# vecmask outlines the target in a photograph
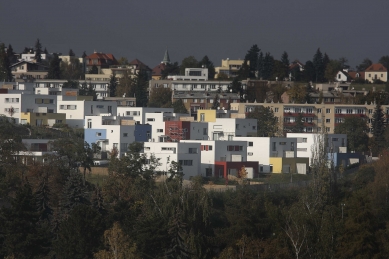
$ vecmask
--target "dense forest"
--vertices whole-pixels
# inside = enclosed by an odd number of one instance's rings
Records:
[[[315,164],[311,167],[312,179],[308,187],[275,191],[254,191],[243,183],[236,191],[216,192],[206,191],[203,187],[204,179],[198,178],[184,186],[178,163],[173,163],[168,172],[157,172],[144,166],[146,158],[140,154],[141,144],[132,144],[126,157],[120,158],[112,156],[109,167],[109,175],[101,186],[93,184],[85,179],[89,166],[87,153],[91,149],[84,144],[82,134],[75,129],[63,129],[52,135],[58,154],[47,157],[46,163],[23,164],[15,155],[23,149],[21,135],[47,137],[48,133],[41,129],[19,125],[4,121],[0,125],[0,218],[0,258],[190,258],[387,258],[389,251],[388,211],[389,153],[384,151],[376,162],[351,170],[329,167],[324,158],[323,146],[319,144],[315,154]],[[167,174],[166,181],[155,182],[156,174]]]

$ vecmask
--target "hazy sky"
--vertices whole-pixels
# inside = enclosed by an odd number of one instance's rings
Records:
[[[291,1],[269,0],[242,0],[238,1],[204,0],[191,1],[185,0],[168,0],[162,1],[140,0],[136,1],[124,0],[77,0],[58,1],[48,0],[17,0],[0,0],[0,42],[12,45],[15,51],[20,52],[26,47],[34,46],[37,37],[49,52],[61,52],[67,54],[70,48],[79,56],[84,50],[89,55],[95,50],[99,52],[112,53],[116,58],[125,57],[130,61],[137,58],[152,68],[161,62],[167,46],[172,61],[181,62],[183,58],[192,55],[199,60],[206,54],[212,60],[215,66],[220,66],[221,59],[243,59],[248,49],[255,43],[264,52],[270,52],[276,59],[280,59],[282,52],[287,51],[290,60],[298,59],[304,63],[312,58],[318,47],[332,58],[346,57],[353,68],[367,57],[376,63],[382,55],[389,55],[389,0],[324,1],[320,0],[295,0]]]

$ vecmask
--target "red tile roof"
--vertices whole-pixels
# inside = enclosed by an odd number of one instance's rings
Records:
[[[387,72],[387,70],[382,64],[378,63],[377,64],[373,64],[366,69],[365,71],[380,72]]]
[[[118,63],[113,54],[99,53],[96,52],[92,54],[85,57],[85,59],[87,63],[87,65],[118,65]],[[93,64],[93,60],[96,60],[97,58],[98,62],[97,64]]]
[[[139,60],[137,59],[135,59],[128,64],[130,65],[135,65],[136,67],[136,69],[145,69],[152,70],[149,67]]]
[[[162,71],[165,69],[166,65],[164,63],[160,63],[160,64],[153,68],[152,71],[152,76],[160,76],[162,75]]]

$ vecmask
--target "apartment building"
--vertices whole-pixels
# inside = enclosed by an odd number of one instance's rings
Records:
[[[286,133],[292,127],[296,125],[296,121],[299,116],[302,116],[304,124],[304,132],[309,133],[318,133],[322,132],[329,133],[334,133],[335,127],[340,123],[344,122],[344,119],[348,117],[360,117],[365,118],[369,128],[371,128],[372,118],[376,104],[374,103],[367,103],[363,105],[349,104],[326,104],[324,103],[318,104],[270,103],[231,103],[231,109],[236,111],[241,114],[245,114],[252,111],[257,107],[269,107],[277,118],[280,125]],[[389,105],[383,105],[382,108],[387,118],[389,114]]]

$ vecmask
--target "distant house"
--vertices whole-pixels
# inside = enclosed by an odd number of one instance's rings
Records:
[[[351,78],[352,81],[359,80],[365,80],[365,72],[363,71],[355,72],[357,71],[349,71],[348,74]]]
[[[48,67],[43,65],[42,64],[23,60],[12,65],[11,66],[11,72],[16,82],[32,81],[36,79],[43,79],[47,77],[48,71]]]
[[[98,72],[99,74],[101,73],[101,69],[105,68],[109,68],[112,65],[118,65],[118,62],[113,55],[114,54],[110,54],[100,53],[94,52],[94,53],[85,57],[86,66],[86,70],[89,71],[91,70],[93,66],[96,66],[98,68]]]
[[[139,72],[142,72],[147,74],[147,78],[150,79],[151,79],[151,75],[152,71],[149,67],[139,60],[137,59],[132,60],[129,64],[132,69],[132,73],[135,74],[139,74]]]
[[[344,70],[340,70],[342,71],[338,71],[337,75],[336,73],[335,81],[342,82],[350,82],[352,79],[348,72]]]
[[[378,63],[377,64],[373,64],[366,69],[365,72],[365,79],[372,83],[377,80],[379,80],[383,82],[387,82],[387,68],[385,68],[382,64]]]

